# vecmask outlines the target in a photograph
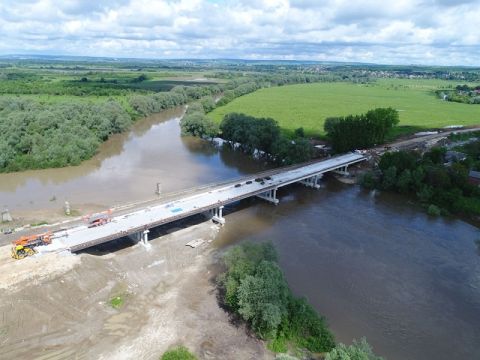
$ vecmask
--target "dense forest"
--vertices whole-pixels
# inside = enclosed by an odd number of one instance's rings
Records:
[[[0,172],[16,171],[30,169],[76,165],[94,155],[100,143],[106,140],[112,134],[121,132],[128,128],[132,122],[131,118],[118,102],[111,100],[102,103],[80,102],[62,102],[55,104],[43,104],[31,99],[21,98],[0,98]]]

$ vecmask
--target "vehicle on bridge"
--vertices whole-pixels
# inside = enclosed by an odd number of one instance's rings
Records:
[[[85,216],[84,219],[87,223],[89,228],[103,225],[111,221],[111,211],[110,209],[106,211]]]
[[[35,247],[40,246],[47,245],[51,243],[52,237],[52,232],[45,232],[47,233],[33,235],[29,236],[23,236],[16,240],[12,241],[12,247],[11,254],[12,258],[19,260],[25,258],[25,257],[34,255],[36,252]]]

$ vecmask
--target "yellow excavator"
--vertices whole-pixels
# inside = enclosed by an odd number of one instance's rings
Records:
[[[33,256],[36,252],[35,247],[50,244],[52,239],[52,232],[46,232],[46,233],[28,236],[23,236],[18,239],[13,241],[12,244],[11,256],[15,259],[22,259],[28,256]]]

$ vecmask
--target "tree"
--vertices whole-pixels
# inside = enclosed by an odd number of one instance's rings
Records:
[[[242,280],[238,290],[238,312],[243,318],[251,323],[254,330],[262,337],[267,338],[276,336],[277,329],[287,312],[286,303],[287,303],[288,291],[281,271],[275,263],[268,261],[262,261],[258,266],[254,276],[249,275]]]
[[[296,129],[295,129],[294,133],[295,137],[300,138],[304,138],[305,136],[305,132],[303,127],[301,127]]]
[[[190,135],[200,137],[211,138],[215,137],[218,133],[218,126],[214,122],[201,112],[193,112],[185,115],[182,119],[180,123],[181,127],[182,135]]]
[[[405,193],[409,192],[412,182],[413,182],[412,177],[411,171],[409,169],[405,169],[400,175],[399,177],[396,185],[398,189],[401,193]]]
[[[209,97],[206,97],[201,100],[201,104],[205,113],[208,113],[215,109],[216,105],[214,100],[212,96],[207,96]]]
[[[391,190],[396,188],[395,187],[397,183],[397,169],[395,166],[391,166],[384,172],[383,176],[382,187],[387,190]]]

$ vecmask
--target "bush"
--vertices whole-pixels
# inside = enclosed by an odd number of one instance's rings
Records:
[[[373,172],[372,171],[368,171],[363,174],[362,175],[360,179],[360,184],[364,187],[368,189],[374,189],[376,185],[376,180]]]
[[[341,344],[337,345],[325,358],[325,360],[383,360],[383,358],[374,354],[369,344],[367,343],[364,337],[359,343],[355,339],[352,345],[348,346]]]
[[[191,353],[190,353],[188,349],[183,346],[179,346],[175,348],[170,350],[169,350],[162,355],[161,360],[196,360],[197,358]]]
[[[441,210],[438,206],[431,204],[428,207],[427,211],[429,215],[434,216],[439,216],[441,214]]]
[[[296,129],[295,129],[294,133],[295,137],[300,138],[304,138],[305,136],[305,132],[303,127],[301,127]]]
[[[268,342],[267,347],[270,351],[277,353],[286,353],[288,349],[288,347],[287,340],[283,337],[278,337]]]

